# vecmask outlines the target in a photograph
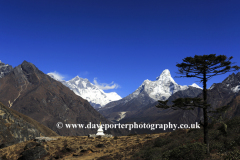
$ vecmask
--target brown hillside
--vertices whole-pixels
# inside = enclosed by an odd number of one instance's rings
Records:
[[[96,133],[97,129],[82,129],[78,128],[74,129],[68,129],[64,127],[61,129],[57,129],[56,124],[61,121],[64,124],[87,124],[90,122],[93,124],[98,124],[101,122],[107,124],[111,123],[93,108],[89,103],[89,102],[77,95],[67,87],[60,82],[53,79],[41,71],[31,63],[24,61],[22,64],[16,67],[6,76],[0,79],[0,101],[5,105],[25,115],[30,117],[44,125],[48,127],[60,135],[68,136],[66,135],[75,136],[77,135],[86,136],[90,134]],[[128,133],[126,131],[117,129],[110,129],[105,132],[114,135],[125,135]]]
[[[12,109],[5,106],[0,102],[0,148],[1,148],[20,142],[32,139],[36,137],[43,136],[59,136],[59,135],[47,127],[34,120],[33,119],[22,114]]]

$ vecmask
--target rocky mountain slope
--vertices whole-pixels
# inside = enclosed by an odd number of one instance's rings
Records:
[[[105,93],[104,91],[93,84],[87,79],[86,78],[84,79],[80,77],[76,76],[76,77],[68,81],[60,80],[55,77],[53,73],[48,73],[48,75],[56,80],[60,81],[63,84],[69,88],[77,95],[85,99],[95,108],[103,107],[104,106],[108,103],[114,101],[119,100],[122,98],[115,92]]]
[[[0,79],[0,101],[6,106],[34,119],[35,120],[48,127],[60,135],[84,135],[93,134],[97,132],[97,128],[93,129],[89,129],[85,128],[81,129],[80,128],[76,129],[67,129],[64,124],[85,124],[85,127],[90,121],[92,124],[107,123],[111,123],[91,106],[88,101],[78,96],[72,91],[61,83],[53,79],[41,71],[31,63],[24,61],[22,64],[14,68],[9,74],[4,77]],[[123,135],[125,130],[114,129],[108,129],[105,133],[116,135]],[[58,129],[56,125],[59,121],[63,123],[63,128]]]
[[[2,148],[21,142],[30,140],[40,136],[59,136],[59,135],[47,127],[34,120],[33,119],[22,114],[12,109],[5,106],[1,103],[0,104],[0,148]]]
[[[159,103],[155,102],[142,108],[137,112],[130,117],[126,117],[125,119],[120,120],[120,123],[131,123],[135,122],[139,123],[144,122],[144,123],[163,124],[168,124],[169,122],[177,124],[192,124],[203,120],[203,114],[201,108],[196,108],[193,110],[186,111],[182,110],[162,109],[154,107]],[[214,84],[208,89],[207,94],[207,103],[212,105],[211,106],[213,110],[222,106],[229,105],[230,109],[223,116],[226,118],[232,118],[240,115],[240,94],[239,90],[240,80],[240,71],[236,74],[232,74],[227,77],[222,83],[218,83]],[[168,105],[173,104],[170,102],[178,98],[191,97],[197,97],[202,98],[202,90],[197,88],[189,87],[189,89],[177,92],[168,98]],[[159,132],[159,130],[149,132],[149,130],[145,130],[137,130],[134,132],[141,133],[150,133]]]
[[[174,110],[170,109],[162,109],[155,107],[158,103],[159,102],[153,102],[143,107],[130,116],[123,119],[118,122],[123,123],[133,123],[135,122],[139,124],[140,123],[163,124],[169,124],[169,122],[172,124],[196,124],[194,123],[201,121],[198,115],[202,112],[197,108],[193,111]],[[193,87],[189,87],[188,89],[176,92],[171,96],[168,99],[168,105],[172,105],[171,101],[176,100],[174,99],[188,97],[193,98],[198,96],[202,93],[202,89],[197,88]],[[133,128],[132,133],[136,133],[140,134],[147,133],[147,134],[152,133],[157,133],[161,132],[172,131],[172,129],[165,129],[167,130],[159,129],[152,130],[148,129],[134,129]]]
[[[138,122],[136,123],[144,122],[146,123],[151,122],[151,123],[160,119],[158,118],[164,115],[163,114],[167,113],[171,110],[166,110],[160,109],[154,106],[158,104],[158,102],[155,102],[145,106],[136,112],[135,114],[128,118],[121,120],[122,123],[129,122]],[[198,88],[192,87],[187,88],[189,89],[179,91],[175,93],[171,96],[168,99],[168,105],[172,105],[172,101],[178,98],[185,98],[187,97],[192,98],[196,97],[203,92],[202,91],[202,90]]]
[[[105,107],[98,109],[99,113],[100,113],[110,120],[114,122],[118,121],[121,119],[125,118],[130,117],[142,108],[159,100],[165,100],[167,99],[176,92],[186,90],[191,87],[196,88],[201,90],[201,88],[197,85],[195,83],[189,86],[183,86],[179,85],[175,82],[171,76],[170,71],[166,68],[161,74],[160,76],[156,78],[156,81],[145,80],[140,86],[140,87],[131,94],[124,98],[120,100],[108,103]],[[124,113],[125,116],[120,117]]]
[[[230,109],[228,110],[226,115],[228,118],[232,118],[238,115],[240,115],[240,100],[239,102],[240,96],[240,72],[236,73],[238,74],[233,73],[226,78],[222,83],[216,83],[212,85],[211,89],[208,90],[208,96],[207,94],[208,103],[210,103],[213,109],[215,109],[222,106],[229,105],[230,105]],[[202,99],[202,94],[201,97]]]

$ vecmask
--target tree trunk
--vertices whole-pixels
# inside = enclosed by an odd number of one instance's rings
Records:
[[[208,121],[207,108],[204,107],[203,109],[204,123],[204,142],[207,146],[207,153],[209,156],[209,145],[208,130]],[[206,71],[204,71],[203,84],[203,94],[204,104],[207,104],[207,96],[206,81],[207,83],[206,75]]]

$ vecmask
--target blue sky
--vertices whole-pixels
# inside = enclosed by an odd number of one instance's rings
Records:
[[[189,85],[199,80],[192,78],[174,78],[178,69],[175,63],[181,63],[184,58],[188,56],[211,54],[233,56],[232,62],[240,66],[240,1],[238,0],[202,0],[200,1],[186,0],[78,0],[0,0],[0,60],[15,67],[20,64],[25,60],[34,64],[45,73],[56,72],[63,76],[65,80],[69,80],[77,76],[89,79],[93,84],[94,82],[106,87],[105,93],[115,91],[122,97],[124,97],[136,90],[142,83],[145,79],[154,80],[159,76],[164,69],[169,69],[174,80],[181,85]],[[231,72],[211,79],[207,84],[207,89],[214,83],[222,82]],[[201,88],[203,84],[197,83]]]

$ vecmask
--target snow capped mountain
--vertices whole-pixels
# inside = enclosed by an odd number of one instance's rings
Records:
[[[88,79],[84,79],[80,77],[77,76],[72,79],[68,81],[61,80],[57,78],[54,74],[48,73],[49,76],[58,81],[59,81],[66,86],[72,90],[76,95],[80,96],[85,99],[88,100],[91,105],[95,108],[102,107],[108,103],[114,101],[119,100],[122,98],[115,92],[106,93],[101,89],[100,89],[89,81]]]
[[[238,93],[240,90],[240,72],[236,73],[238,74],[233,73],[230,75],[225,79],[223,79],[225,80],[221,82],[223,83],[213,83],[211,87],[208,89],[211,90],[217,86],[217,87],[224,88],[226,90],[230,90],[235,93]]]
[[[199,87],[196,83],[191,84],[193,85],[189,85],[189,86],[202,89],[203,88]]]
[[[177,84],[171,76],[169,69],[165,69],[156,79],[155,81],[145,80],[134,92],[118,101],[108,103],[105,107],[98,109],[99,112],[110,120],[114,122],[118,122],[119,120],[124,121],[125,117],[127,119],[131,117],[132,116],[139,114],[139,110],[140,111],[144,112],[149,106],[150,105],[158,101],[159,100],[165,100],[169,99],[170,96],[175,95],[175,97],[181,97],[182,95],[186,96],[190,95],[190,97],[194,95],[197,95],[200,91],[201,93],[201,89],[197,84],[193,83],[192,85],[188,86],[186,85],[182,86]],[[145,113],[148,115],[153,115],[156,113],[149,111],[151,112]],[[144,119],[144,117],[139,117],[135,118],[137,119],[141,118]]]
[[[194,83],[193,84],[188,86],[186,85],[182,86],[177,84],[173,79],[171,76],[170,71],[167,69],[165,69],[161,74],[161,75],[156,78],[156,81],[145,80],[136,91],[129,95],[131,98],[131,99],[136,97],[144,91],[153,99],[157,101],[158,100],[165,100],[169,97],[176,92],[180,90],[185,90],[189,88],[189,86],[202,89],[201,87]]]
[[[0,78],[2,78],[6,75],[11,71],[13,70],[12,66],[4,63],[3,62],[2,63],[0,59]]]

